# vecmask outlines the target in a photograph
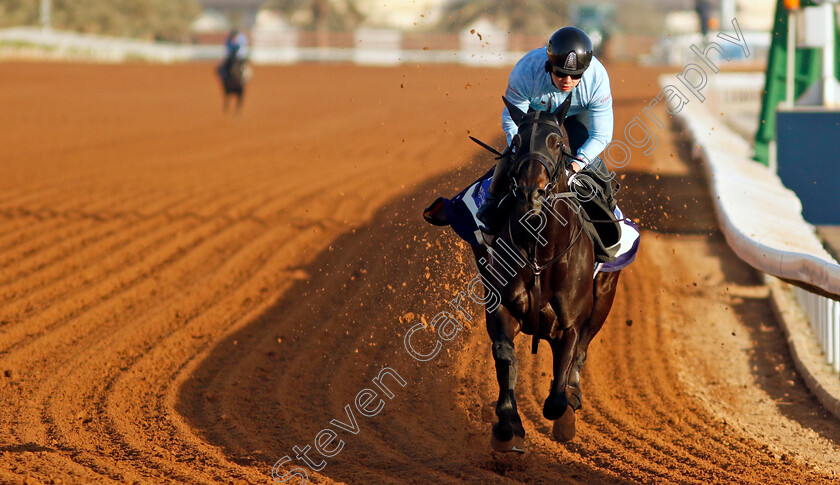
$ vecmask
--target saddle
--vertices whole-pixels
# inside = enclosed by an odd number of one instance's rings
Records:
[[[583,209],[579,215],[584,230],[592,240],[597,265],[600,272],[608,272],[619,271],[633,262],[638,249],[640,238],[638,227],[633,221],[627,218],[611,198],[604,194],[604,190],[612,190],[612,185],[601,190],[601,194],[589,203],[582,204]],[[439,197],[422,213],[426,222],[438,226],[449,226],[463,240],[473,246],[481,246],[485,244],[476,216],[477,211],[483,202],[490,184],[494,169],[493,168],[452,198]],[[601,179],[595,175],[593,179],[596,185],[604,187],[597,183]],[[604,213],[611,206],[614,210],[612,214]],[[610,221],[601,224],[594,221]]]

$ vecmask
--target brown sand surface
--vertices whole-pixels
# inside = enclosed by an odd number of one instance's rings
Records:
[[[577,437],[566,445],[554,442],[540,409],[550,380],[550,354],[545,344],[534,357],[519,339],[520,377],[517,394],[528,435],[524,456],[491,452],[489,434],[497,388],[481,308],[472,305],[473,319],[433,360],[421,363],[409,357],[402,343],[407,328],[442,311],[475,274],[468,250],[450,231],[425,225],[420,210],[438,195],[451,195],[490,166],[490,158],[467,139],[468,132],[499,146],[501,99],[508,70],[439,66],[366,68],[343,65],[258,66],[240,117],[223,114],[211,63],[168,66],[4,63],[0,65],[0,313],[0,483],[269,483],[272,464],[289,455],[282,471],[308,467],[294,456],[324,429],[333,429],[344,446],[330,458],[308,451],[318,472],[307,470],[312,483],[840,483],[840,423],[822,409],[795,372],[760,278],[730,252],[718,231],[704,180],[684,138],[665,116],[656,151],[647,156],[636,150],[622,177],[621,205],[645,227],[639,258],[623,273],[611,317],[592,345],[582,381],[584,396]],[[618,136],[658,91],[655,72],[632,65],[610,65]],[[345,408],[387,366],[397,372],[406,386],[389,381],[393,394],[376,417],[355,414],[356,435],[330,422],[350,423]]]

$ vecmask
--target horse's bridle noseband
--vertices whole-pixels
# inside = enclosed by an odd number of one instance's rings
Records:
[[[544,167],[549,177],[549,181],[542,189],[545,194],[550,194],[558,180],[561,170],[566,170],[563,161],[566,157],[574,157],[567,149],[564,143],[561,143],[560,152],[564,157],[555,157],[552,153],[545,153],[541,150],[532,150],[520,157],[515,158],[509,173],[510,177],[510,188],[513,195],[517,195],[519,186],[517,180],[519,173],[529,162],[536,160]],[[553,115],[543,112],[537,111],[530,114],[534,117],[533,121],[525,121],[519,126],[536,125],[531,129],[529,147],[533,148],[536,144],[537,126],[541,124],[547,125],[555,129],[556,133],[562,137],[564,130]],[[522,147],[520,135],[516,134],[509,150],[513,147]],[[569,192],[558,194],[552,194],[552,198],[563,197],[574,197],[575,193]],[[512,155],[508,152],[507,156]]]

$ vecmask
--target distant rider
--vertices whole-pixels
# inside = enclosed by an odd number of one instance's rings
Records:
[[[553,112],[559,108],[569,95],[573,97],[564,126],[569,136],[572,154],[581,159],[570,164],[575,172],[583,171],[593,179],[601,190],[600,196],[607,206],[613,209],[612,190],[607,169],[599,156],[612,139],[614,121],[609,77],[603,64],[593,56],[593,45],[587,34],[578,28],[569,26],[560,29],[551,36],[546,46],[535,49],[526,54],[515,66],[510,75],[505,97],[525,113],[530,109]],[[499,208],[499,203],[507,193],[510,185],[509,171],[513,156],[505,156],[498,161],[488,195],[478,212],[477,216],[484,226],[483,230],[490,234],[497,234],[505,215]],[[518,129],[506,107],[502,115],[502,125],[509,146]]]
[[[226,52],[226,57],[220,68],[220,74],[224,77],[231,69],[236,59],[240,61],[240,68],[244,69],[246,64],[249,51],[247,38],[244,33],[239,32],[235,29],[232,29],[227,37],[225,42]]]

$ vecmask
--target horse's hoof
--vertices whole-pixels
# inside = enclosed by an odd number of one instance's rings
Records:
[[[498,439],[491,432],[491,445],[493,449],[498,452],[511,452],[524,453],[524,437],[514,435],[512,439],[508,441],[502,441]]]
[[[572,440],[575,436],[575,416],[574,409],[568,405],[566,410],[560,418],[554,420],[552,431],[553,438],[557,441],[564,442]]]

